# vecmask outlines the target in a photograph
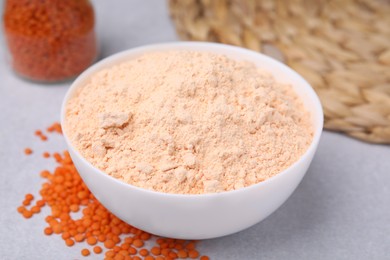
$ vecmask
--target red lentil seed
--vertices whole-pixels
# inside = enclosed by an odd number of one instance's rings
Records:
[[[21,214],[26,218],[31,218],[33,214],[31,211],[27,210],[26,210]]]
[[[100,246],[96,246],[93,248],[93,252],[96,254],[98,254],[102,253],[103,250],[102,249]]]
[[[106,236],[104,234],[100,234],[98,237],[98,241],[100,242],[104,242],[106,240]]]
[[[180,250],[182,250],[184,246],[181,244],[175,244],[174,248],[179,251]]]
[[[87,238],[87,243],[90,245],[96,245],[97,243],[97,239],[95,237],[91,236]]]
[[[44,230],[44,234],[47,235],[52,235],[53,234],[53,230],[49,227],[46,227]]]
[[[186,249],[191,250],[195,249],[195,243],[193,242],[188,243],[185,247]]]
[[[24,152],[26,155],[31,155],[33,152],[34,151],[30,148],[26,148],[25,147]]]
[[[139,250],[139,254],[142,256],[146,256],[149,255],[149,251],[148,250],[143,248],[144,249]]]
[[[121,250],[116,253],[123,255],[124,256],[129,255],[128,251],[126,250]]]
[[[116,235],[115,235],[112,237],[112,239],[116,245],[118,243],[122,240]]]
[[[178,256],[175,252],[171,251],[170,251],[168,255],[170,258],[174,258],[174,259],[178,257]]]
[[[45,204],[45,201],[41,200],[38,200],[36,203],[36,204],[38,207],[42,207],[45,206],[46,202]]]
[[[125,250],[127,250],[131,247],[130,244],[126,243],[122,244],[121,248]]]
[[[62,234],[62,238],[65,240],[70,238],[71,236],[69,232],[65,232],[63,233]]]
[[[75,244],[74,240],[70,239],[66,239],[65,241],[66,245],[70,247],[74,245]]]
[[[140,235],[140,239],[145,241],[150,239],[150,237],[151,237],[149,233],[143,233]]]
[[[60,123],[56,122],[54,123],[50,126],[47,129],[48,132],[56,132],[60,134],[62,134],[62,129]]]
[[[151,249],[151,253],[155,255],[160,255],[161,253],[161,249],[158,247],[154,247]]]
[[[104,243],[104,246],[109,249],[112,249],[115,245],[114,241],[110,240],[106,240]]]
[[[179,250],[177,253],[178,257],[181,258],[187,258],[188,256],[188,255],[187,251],[183,250]]]
[[[171,251],[167,248],[165,248],[161,250],[161,254],[164,256],[168,257],[170,252]]]
[[[191,250],[188,252],[188,256],[193,259],[195,259],[199,257],[199,252],[195,250]]]
[[[130,247],[128,250],[128,251],[130,255],[134,255],[137,254],[137,249],[133,248],[135,247]]]
[[[142,240],[138,239],[137,239],[133,241],[133,245],[138,248],[143,247],[144,246],[144,242]]]
[[[34,206],[31,208],[31,212],[35,214],[40,213],[40,207],[36,206]]]
[[[81,250],[81,254],[84,256],[89,256],[90,255],[90,251],[89,250],[84,248],[84,249]]]
[[[33,200],[34,198],[35,197],[31,194],[26,194],[25,197],[26,200]]]
[[[74,236],[76,242],[83,242],[85,239],[85,235],[83,234],[78,234]]]

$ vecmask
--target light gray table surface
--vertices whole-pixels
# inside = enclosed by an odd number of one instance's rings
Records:
[[[202,241],[199,247],[201,253],[209,255],[213,259],[368,259],[390,259],[390,147],[364,143],[336,133],[324,132],[317,153],[307,174],[295,192],[282,207],[262,222],[242,232],[226,237]],[[37,129],[43,129],[59,119],[61,102],[70,84],[42,85],[24,81],[14,75],[4,58],[6,50],[2,33],[1,38],[0,87],[0,259],[83,259],[80,255],[81,244],[71,248],[66,247],[59,236],[49,237],[43,235],[44,214],[37,215],[27,221],[15,211],[26,193],[38,193],[42,180],[38,175],[42,169],[53,169],[55,164],[50,160],[42,159],[42,151],[61,151],[66,149],[64,141],[60,135],[49,135],[49,142],[40,142],[32,133]],[[178,40],[169,17],[165,1],[153,0],[141,1],[131,0],[99,1],[94,1],[97,18],[97,29],[101,46],[101,56],[105,57],[119,51],[145,44]],[[33,148],[34,154],[26,157],[23,152],[25,147]],[[95,256],[84,259],[99,259]]]

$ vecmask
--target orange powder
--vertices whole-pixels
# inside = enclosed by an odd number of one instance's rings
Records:
[[[255,67],[252,63],[235,61],[225,56],[202,52],[184,51],[148,53],[138,58],[98,72],[68,101],[65,128],[71,141],[86,159],[94,165],[108,174],[125,182],[147,189],[170,193],[194,194],[219,192],[239,189],[265,180],[277,174],[299,159],[311,143],[313,131],[310,121],[310,116],[290,85],[279,83],[268,73]]]

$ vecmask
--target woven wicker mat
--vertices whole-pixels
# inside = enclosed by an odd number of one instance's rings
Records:
[[[242,46],[271,55],[285,62],[309,81],[315,89],[321,100],[325,114],[325,128],[342,132],[359,139],[376,143],[390,143],[390,1],[386,0],[315,0],[296,0],[290,1],[278,0],[170,0],[169,4],[172,18],[179,34],[184,39],[207,41],[213,41]]]

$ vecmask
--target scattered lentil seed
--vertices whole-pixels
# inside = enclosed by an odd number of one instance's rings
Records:
[[[43,141],[47,141],[48,139],[49,138],[45,135],[43,133],[41,130],[36,130],[35,133],[35,135],[41,139]],[[50,154],[49,155],[50,157]],[[45,155],[44,156],[45,158]]]
[[[90,251],[87,249],[85,248],[81,250],[81,254],[84,256],[89,256],[90,255]]]
[[[181,258],[187,258],[188,256],[188,255],[187,251],[183,250],[179,250],[177,253],[178,257]]]
[[[45,206],[46,202],[45,204],[45,201],[41,200],[38,200],[36,203],[36,204],[38,207],[42,207]]]
[[[185,247],[186,249],[191,250],[195,249],[195,243],[193,242],[188,243]]]
[[[140,236],[140,240],[141,239],[145,241],[150,239],[151,237],[152,236],[148,233],[144,233],[146,232],[142,233]]]
[[[114,241],[113,241],[109,239],[110,240],[107,240],[104,242],[104,246],[109,249],[110,249],[114,248],[115,244]]]
[[[40,207],[38,206],[34,206],[31,208],[31,212],[34,214],[36,214],[40,212]]]
[[[105,255],[107,257],[114,257],[115,256],[115,252],[113,251],[107,251]]]
[[[60,134],[62,134],[62,129],[60,123],[56,122],[54,123],[50,126],[47,129],[48,132],[56,132]]]
[[[74,204],[70,205],[70,210],[73,212],[78,212],[79,210],[79,206],[77,204]]]
[[[170,252],[171,251],[167,248],[163,248],[161,251],[161,254],[164,256],[168,257]]]
[[[112,238],[112,240],[113,240],[115,244],[117,244],[122,240],[116,235],[115,234]]]
[[[18,212],[22,214],[26,209],[24,206],[19,206],[17,209]]]
[[[34,151],[30,148],[26,148],[25,147],[24,152],[26,155],[31,155],[33,152]]]
[[[191,250],[188,252],[188,256],[193,259],[195,259],[199,257],[199,252],[195,250]]]
[[[145,256],[149,255],[149,251],[148,250],[143,248],[143,249],[140,250],[139,253],[141,256]]]
[[[151,253],[155,255],[160,255],[161,253],[161,249],[158,247],[154,247],[151,249]]]
[[[137,239],[133,241],[133,245],[138,248],[143,247],[144,246],[144,242],[142,240],[138,239]]]
[[[94,253],[98,254],[102,253],[102,248],[99,246],[95,246],[93,249]]]
[[[31,218],[33,214],[31,211],[27,210],[26,210],[22,213],[25,218]]]
[[[90,245],[96,245],[97,243],[97,239],[93,236],[91,236],[87,238],[87,243]]]
[[[63,235],[61,237],[65,240],[70,238],[71,236],[69,232],[65,232],[61,234]]]
[[[120,254],[124,256],[130,255],[129,254],[127,250],[121,250],[117,252],[119,253],[117,254]]]
[[[85,235],[83,234],[79,234],[81,233],[78,234],[74,237],[76,242],[83,242],[85,239]]]
[[[130,247],[128,250],[128,251],[130,255],[134,255],[137,254],[137,249],[133,248],[135,247]]]
[[[178,256],[175,252],[171,251],[170,251],[168,255],[171,259],[172,258],[176,259]]]
[[[53,234],[53,230],[49,227],[46,227],[44,230],[45,235],[52,235]]]
[[[101,242],[107,241],[106,240],[106,236],[104,234],[100,234],[98,237],[98,241]]]
[[[66,245],[70,247],[74,245],[75,244],[74,240],[70,239],[66,239],[65,241]]]
[[[26,200],[30,200],[30,201],[34,199],[34,196],[31,194],[26,194],[25,197]]]

